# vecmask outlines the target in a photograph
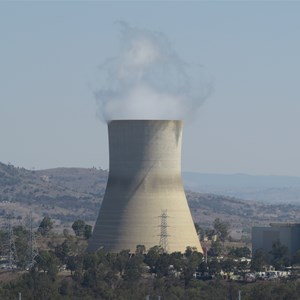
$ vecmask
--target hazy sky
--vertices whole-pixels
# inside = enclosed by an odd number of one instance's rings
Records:
[[[202,2],[198,1],[192,2],[95,2],[2,2],[0,7],[0,161],[22,167],[39,169],[63,166],[108,168],[108,149],[106,125],[97,118],[97,109],[94,93],[95,89],[101,89],[99,79],[99,67],[108,58],[118,53],[120,33],[115,21],[124,21],[134,27],[163,33],[169,40],[176,53],[189,64],[202,64],[213,79],[214,91],[197,112],[193,119],[185,121],[182,170],[215,173],[244,173],[255,174],[300,175],[300,141],[299,137],[300,115],[300,2]]]

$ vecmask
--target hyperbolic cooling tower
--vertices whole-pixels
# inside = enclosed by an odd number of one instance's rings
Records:
[[[160,245],[168,252],[180,251],[184,252],[187,246],[196,247],[198,251],[203,252],[196,233],[183,188],[181,177],[181,159],[182,121],[174,120],[116,120],[108,123],[109,143],[109,175],[106,190],[101,208],[88,247],[88,251],[95,251],[101,248],[111,252],[118,252],[124,249],[129,249],[133,253],[138,245],[143,245],[148,249],[156,245]]]

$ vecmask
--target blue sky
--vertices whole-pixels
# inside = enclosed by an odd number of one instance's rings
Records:
[[[93,93],[99,86],[99,67],[105,60],[118,52],[120,33],[115,21],[124,21],[134,27],[161,32],[166,36],[179,56],[191,64],[202,64],[213,79],[214,91],[197,112],[193,119],[185,121],[182,164],[183,170],[213,173],[236,173],[293,175],[300,176],[300,143],[298,131],[300,127],[300,73],[300,2],[202,2],[198,1],[190,2],[86,2],[49,2],[0,2],[0,35],[1,39],[0,56],[0,161],[22,167],[39,169],[63,166],[108,168],[108,149],[106,125],[97,118],[97,107]]]

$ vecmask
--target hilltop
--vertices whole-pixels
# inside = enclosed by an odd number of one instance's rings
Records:
[[[56,220],[56,224],[58,225],[74,221],[77,217],[90,222],[94,222],[96,212],[99,209],[105,188],[107,177],[107,171],[99,170],[92,168],[88,169],[74,168],[61,168],[38,171],[28,170],[0,163],[0,215],[4,216],[9,213],[13,213],[15,217],[23,218],[31,210],[35,218],[40,219],[45,215],[49,215]]]

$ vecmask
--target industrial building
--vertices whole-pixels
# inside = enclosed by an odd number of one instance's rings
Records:
[[[300,224],[294,223],[271,223],[269,227],[252,227],[252,253],[254,254],[257,250],[262,249],[267,255],[272,249],[272,244],[277,241],[288,248],[288,256],[290,260],[300,248]]]
[[[109,149],[109,176],[105,194],[88,248],[90,252],[102,248],[111,252],[118,252],[124,249],[128,249],[133,253],[138,245],[144,245],[148,249],[157,245],[161,246],[165,252],[185,251],[188,246],[194,247],[202,253],[202,249],[194,225],[183,188],[181,177],[181,163],[182,121],[176,120],[115,120],[108,123]]]

